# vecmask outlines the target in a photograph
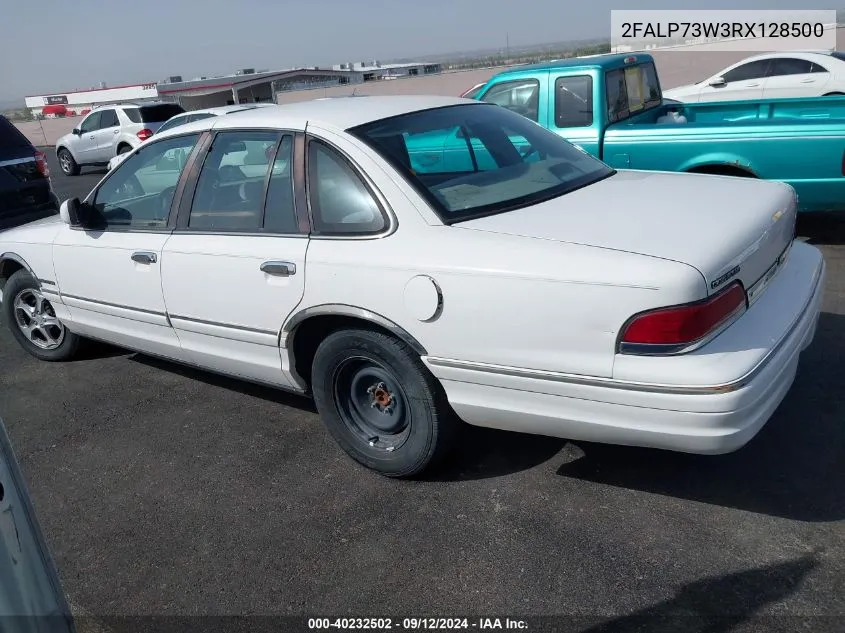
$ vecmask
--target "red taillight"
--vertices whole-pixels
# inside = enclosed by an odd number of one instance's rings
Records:
[[[37,167],[40,173],[46,178],[50,178],[50,172],[48,164],[46,155],[40,151],[36,151],[35,158]]]
[[[690,304],[659,309],[640,314],[631,319],[623,331],[621,339],[622,351],[636,351],[638,345],[651,346],[685,347],[703,339],[723,325],[735,314],[746,307],[746,294],[740,282],[734,282],[728,288],[706,300]]]
[[[136,135],[141,141],[145,141],[153,135],[153,131],[150,130],[145,128],[136,133]]]

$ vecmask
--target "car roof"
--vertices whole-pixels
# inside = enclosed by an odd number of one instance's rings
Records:
[[[161,137],[208,130],[251,127],[257,128],[304,130],[307,123],[337,130],[344,130],[371,122],[417,111],[455,105],[477,106],[482,107],[487,105],[480,102],[454,97],[408,95],[404,96],[357,96],[353,99],[339,99],[314,100],[249,109],[231,113],[226,116],[201,119],[164,132]]]
[[[778,58],[793,58],[804,59],[810,61],[823,57],[832,60],[837,59],[830,54],[834,51],[824,50],[786,50],[788,51],[769,52],[747,57],[730,65],[733,66],[743,63],[759,60]]]

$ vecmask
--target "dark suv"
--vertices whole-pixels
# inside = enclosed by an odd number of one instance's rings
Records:
[[[59,209],[59,201],[52,188],[49,170],[45,154],[35,148],[19,130],[0,114],[0,231],[58,213]]]

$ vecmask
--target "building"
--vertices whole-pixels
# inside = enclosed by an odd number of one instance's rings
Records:
[[[197,78],[185,80],[180,76],[172,76],[160,82],[107,88],[103,84],[97,89],[25,97],[26,105],[35,117],[60,117],[84,114],[94,107],[103,104],[160,100],[178,103],[186,110],[191,110],[243,103],[263,102],[275,103],[279,92],[346,85],[411,76],[426,75],[442,72],[440,64],[426,63],[383,64],[378,61],[340,64],[329,67],[311,67],[272,71],[247,68],[230,75]]]
[[[102,84],[99,88],[25,97],[25,103],[35,117],[52,118],[85,114],[97,105],[108,103],[136,102],[158,99],[158,94],[155,83],[146,83],[121,86],[109,88]]]
[[[442,70],[439,64],[412,63],[400,64],[385,64],[375,61],[358,63],[340,64],[325,68],[316,66],[275,71],[256,71],[252,69],[244,69],[233,75],[210,77],[200,77],[187,81],[178,76],[158,84],[158,93],[161,99],[176,102],[187,110],[222,106],[237,103],[268,102],[275,103],[280,92],[354,84],[372,81],[394,79],[399,77],[438,73]]]

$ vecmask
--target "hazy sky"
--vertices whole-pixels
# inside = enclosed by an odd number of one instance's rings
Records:
[[[0,101],[94,86],[102,80],[110,85],[158,81],[170,75],[194,76],[230,73],[241,68],[271,69],[401,57],[503,46],[508,33],[512,46],[594,37],[609,36],[610,8],[687,9],[697,8],[792,9],[802,6],[794,0],[716,0],[645,2],[598,0],[391,0],[136,0],[4,0],[0,32]],[[835,8],[841,2],[814,2],[812,9]]]

